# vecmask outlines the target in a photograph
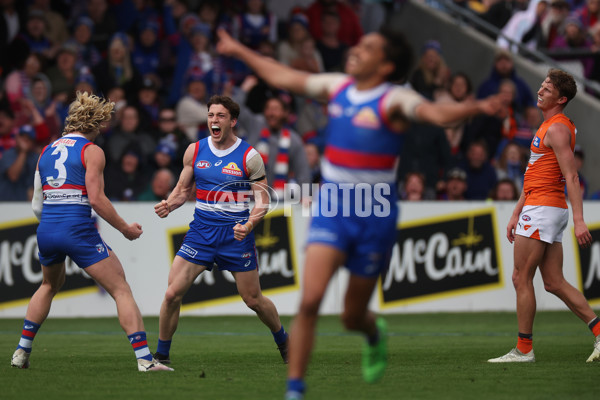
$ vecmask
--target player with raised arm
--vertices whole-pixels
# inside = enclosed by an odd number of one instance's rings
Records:
[[[523,190],[507,226],[507,237],[510,243],[514,243],[514,267],[512,279],[516,291],[518,330],[517,345],[507,354],[487,361],[493,363],[518,362],[535,362],[532,339],[533,324],[536,311],[536,301],[533,283],[533,278],[538,267],[546,290],[560,298],[574,314],[586,323],[596,338],[593,351],[586,361],[591,362],[600,360],[600,320],[590,307],[583,294],[564,279],[563,272],[562,236],[568,222],[569,214],[564,190],[565,184],[572,209],[575,236],[579,246],[585,248],[591,246],[592,238],[584,220],[581,189],[574,159],[574,150],[576,139],[576,129],[574,124],[562,111],[578,92],[576,82],[570,74],[557,69],[550,69],[537,94],[537,106],[542,112],[544,119],[530,145],[531,154],[524,179]]]
[[[20,341],[11,359],[11,366],[19,368],[28,368],[33,341],[40,327],[48,316],[53,299],[65,281],[65,259],[67,255],[112,296],[116,303],[119,321],[133,348],[137,359],[139,372],[172,370],[153,359],[148,347],[142,317],[125,277],[122,265],[113,251],[101,238],[92,217],[92,209],[128,239],[135,240],[142,234],[142,227],[136,223],[129,224],[120,217],[104,193],[104,177],[105,157],[102,149],[92,143],[99,134],[101,125],[110,119],[115,104],[84,92],[78,92],[75,99],[70,105],[62,137],[44,148],[39,158],[34,180],[33,210],[40,222],[37,232],[37,240],[43,276],[42,283],[29,302]]]
[[[350,276],[344,300],[342,320],[347,329],[363,333],[366,338],[363,353],[363,378],[368,382],[375,382],[383,376],[386,366],[386,326],[384,318],[375,318],[368,305],[379,275],[387,268],[396,233],[397,215],[397,191],[395,187],[395,171],[401,149],[401,135],[411,119],[442,125],[483,112],[492,114],[499,110],[500,104],[496,98],[453,104],[433,104],[415,92],[391,83],[404,80],[410,68],[412,53],[403,35],[384,27],[378,32],[365,35],[349,52],[344,74],[311,74],[295,70],[252,51],[233,39],[223,30],[218,30],[217,52],[240,59],[270,85],[327,102],[329,117],[328,135],[321,167],[324,185],[328,189],[318,194],[317,205],[328,203],[324,208],[337,209],[334,216],[313,215],[306,251],[301,303],[290,336],[288,379],[286,397],[290,399],[302,398],[305,387],[304,378],[313,346],[319,307],[329,282],[338,268],[343,264],[350,270]],[[338,188],[337,198],[333,199],[331,185]],[[366,204],[370,205],[368,215],[362,215]],[[343,216],[349,208],[351,215]]]
[[[169,273],[168,286],[160,311],[159,330],[159,340],[155,357],[165,363],[170,363],[170,348],[178,323],[182,299],[198,275],[206,270],[211,271],[215,262],[221,270],[228,270],[233,274],[239,293],[246,305],[256,313],[261,321],[270,329],[284,362],[287,362],[288,335],[280,321],[276,306],[261,292],[258,270],[258,263],[253,230],[269,210],[269,198],[264,164],[259,153],[246,142],[236,136],[233,130],[240,112],[240,106],[227,96],[212,96],[208,103],[208,124],[210,136],[188,146],[183,159],[183,169],[176,187],[167,199],[155,205],[155,212],[159,217],[164,218],[185,203],[194,189],[196,201],[194,217],[183,243],[176,255]],[[250,213],[249,202],[253,194],[255,203]]]

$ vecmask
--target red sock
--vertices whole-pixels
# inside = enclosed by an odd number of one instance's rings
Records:
[[[600,335],[600,320],[597,316],[595,319],[591,321],[589,325],[592,332],[596,337]]]
[[[529,353],[532,349],[532,339],[530,338],[526,338],[518,337],[517,349],[522,353],[525,354]]]

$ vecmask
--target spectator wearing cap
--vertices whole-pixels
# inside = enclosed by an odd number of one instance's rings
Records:
[[[178,101],[176,106],[177,124],[182,128],[190,142],[194,142],[208,135],[207,118],[207,107],[206,100],[207,96],[205,83],[201,76],[191,75],[187,80],[187,93]]]
[[[564,21],[562,29],[562,34],[556,37],[554,41],[550,45],[550,50],[559,52],[558,54],[554,54],[553,57],[558,60],[565,57],[568,59],[573,59],[567,54],[571,51],[580,51],[591,50],[593,42],[584,28],[580,19],[574,16],[569,16]],[[590,56],[588,57],[580,57],[579,60],[583,69],[583,75],[590,78],[594,62],[594,58]],[[561,53],[568,53],[565,55],[559,53]]]
[[[276,16],[267,10],[264,0],[245,0],[242,12],[234,16],[232,23],[232,36],[247,46],[256,50],[261,42],[266,40],[272,43],[276,43],[278,39],[277,24],[278,24]]]
[[[51,1],[47,0],[33,0],[29,10],[38,10],[43,12],[43,15],[46,22],[46,28],[45,33],[50,42],[59,46],[69,39],[69,34],[65,18],[58,12],[52,9]]]
[[[340,28],[340,19],[339,15],[333,12],[326,12],[322,14],[321,21],[323,36],[316,42],[316,46],[323,60],[323,67],[326,72],[343,72],[346,54],[349,49],[348,45],[340,41],[338,37],[338,32]]]
[[[169,169],[174,176],[178,176],[182,169],[182,168],[177,165],[181,163],[176,162],[176,148],[177,144],[171,141],[170,138],[165,138],[159,141],[152,158],[149,164],[149,171],[155,172],[161,169]]]
[[[159,26],[157,22],[153,21],[145,21],[140,25],[138,39],[135,43],[132,53],[132,60],[134,67],[140,75],[144,76],[148,74],[153,74],[157,75],[161,72],[164,71],[166,62],[163,62],[161,58],[160,43],[158,40],[158,34]]]
[[[34,174],[39,154],[36,147],[36,133],[34,128],[30,125],[23,125],[19,130],[16,140],[16,146],[6,150],[0,159],[0,201],[30,201],[33,193],[33,181],[31,178]]]
[[[355,46],[363,35],[363,30],[358,16],[350,6],[344,2],[336,0],[316,0],[305,10],[310,24],[309,29],[311,34],[316,40],[320,40],[323,35],[321,21],[322,13],[329,12],[333,12],[340,16],[340,28],[338,32],[338,36],[339,40],[349,46]]]
[[[72,44],[77,48],[78,55],[76,65],[77,70],[85,67],[88,68],[92,68],[102,60],[101,54],[91,40],[94,27],[93,21],[88,16],[79,16],[76,20],[72,28],[73,29],[72,38],[66,42]]]
[[[153,131],[158,127],[159,111],[162,105],[159,95],[160,85],[159,78],[155,75],[149,74],[143,77],[141,87],[137,94],[137,98],[135,103],[140,112],[141,126],[144,130]]]
[[[514,67],[513,56],[508,50],[500,49],[495,53],[492,69],[490,75],[480,85],[477,91],[477,98],[481,99],[495,94],[499,92],[500,84],[504,79],[508,79],[512,80],[516,87],[516,96],[514,102],[515,110],[521,113],[525,113],[528,107],[536,108],[536,102],[533,95],[533,92],[527,83],[519,76],[518,76]]]
[[[461,168],[467,173],[467,189],[465,193],[465,198],[469,200],[485,200],[497,182],[496,172],[489,161],[489,154],[485,141],[478,140],[471,143],[468,148],[466,154],[466,158],[462,163]]]
[[[53,59],[55,56],[59,46],[59,44],[53,44],[46,35],[46,31],[47,23],[43,11],[36,9],[29,9],[27,21],[23,35],[24,40],[29,47],[30,51],[41,54],[48,59]]]
[[[206,79],[209,79],[208,71],[213,69],[214,63],[210,41],[211,41],[211,35],[210,27],[200,21],[197,15],[193,14],[187,14],[180,19],[179,41],[175,47],[176,58],[171,85],[167,101],[168,105],[175,105],[185,93],[187,81],[192,74],[201,75]],[[207,90],[212,89],[207,86]]]
[[[439,42],[435,40],[427,40],[424,44],[421,50],[421,55],[419,63],[416,69],[411,76],[410,81],[412,88],[430,100],[434,100],[435,93],[442,90],[447,86],[450,75],[450,70],[443,59],[441,46]]]
[[[304,14],[296,13],[291,18],[288,25],[288,33],[287,38],[279,43],[277,51],[279,61],[284,64],[291,65],[293,61],[299,58],[302,53],[302,47],[306,40],[312,38],[308,29],[308,19]],[[320,71],[324,71],[323,62],[320,54],[316,48],[313,51],[313,57],[317,64]]]
[[[110,42],[106,59],[102,60],[97,66],[93,68],[93,74],[96,78],[97,88],[100,93],[107,93],[109,89],[115,86],[119,86],[123,88],[128,98],[128,102],[133,102],[138,90],[141,86],[142,78],[133,66],[130,53],[130,38],[126,35],[122,33],[115,33]]]
[[[439,197],[440,200],[456,201],[460,201],[465,200],[465,193],[468,189],[467,178],[467,174],[463,169],[455,167],[449,170],[446,175],[445,186],[444,184],[445,189]]]
[[[97,87],[95,78],[91,71],[87,68],[82,68],[79,72],[75,82],[75,92],[81,91],[82,92],[86,92],[90,94],[96,93]]]

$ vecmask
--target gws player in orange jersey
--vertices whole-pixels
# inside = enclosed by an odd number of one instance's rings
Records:
[[[546,290],[559,297],[571,311],[587,324],[596,338],[593,352],[587,361],[600,360],[600,321],[587,302],[583,294],[566,281],[562,271],[563,263],[562,236],[568,222],[568,211],[564,190],[565,182],[572,209],[575,236],[579,245],[585,248],[591,245],[592,237],[584,221],[581,191],[574,159],[574,151],[576,130],[572,121],[563,114],[563,109],[576,94],[577,88],[573,76],[563,71],[551,68],[538,91],[537,107],[543,112],[544,121],[538,130],[530,146],[531,152],[522,192],[507,227],[507,238],[514,246],[514,269],[512,278],[517,298],[518,339],[517,346],[504,356],[487,360],[492,363],[513,362],[536,362],[532,345],[532,332],[536,306],[533,278],[539,266]]]

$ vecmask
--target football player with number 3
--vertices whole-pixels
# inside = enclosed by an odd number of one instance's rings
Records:
[[[366,338],[363,354],[363,378],[368,382],[375,382],[383,376],[386,366],[386,322],[369,311],[368,305],[379,275],[387,268],[396,233],[397,215],[397,191],[395,185],[395,171],[401,149],[401,134],[411,119],[441,125],[448,124],[482,112],[492,114],[499,111],[500,103],[496,97],[477,101],[449,104],[438,104],[427,101],[416,92],[391,83],[404,80],[411,67],[412,53],[403,35],[383,27],[380,31],[364,35],[358,44],[350,50],[345,68],[347,74],[311,74],[293,69],[254,52],[232,38],[223,30],[218,30],[217,52],[240,59],[271,86],[281,88],[328,103],[329,125],[321,171],[328,193],[321,189],[316,204],[330,203],[324,209],[335,209],[336,213],[313,215],[306,250],[302,297],[290,336],[287,399],[299,399],[304,395],[304,378],[313,344],[319,307],[329,282],[338,268],[344,264],[351,272],[345,296],[342,320],[347,329],[363,333]],[[387,193],[363,189],[388,185]],[[330,189],[332,185],[340,187],[334,199]],[[343,204],[344,197],[356,200],[354,204]],[[366,204],[374,206],[364,214]]]
[[[33,341],[41,325],[48,316],[53,299],[65,281],[65,259],[67,255],[112,296],[116,303],[119,322],[126,333],[136,355],[139,371],[173,371],[155,360],[148,348],[142,317],[125,277],[122,265],[116,255],[100,236],[92,216],[92,209],[128,239],[135,240],[142,234],[142,227],[136,223],[129,224],[120,217],[104,193],[104,179],[105,155],[101,148],[92,143],[99,134],[101,125],[110,119],[115,104],[84,92],[78,92],[75,99],[70,105],[62,137],[44,148],[39,158],[34,180],[33,210],[40,222],[37,232],[37,240],[43,276],[42,283],[29,302],[20,341],[11,359],[11,366],[19,368],[28,368]]]

